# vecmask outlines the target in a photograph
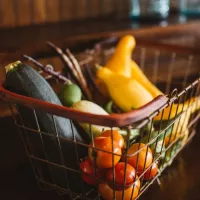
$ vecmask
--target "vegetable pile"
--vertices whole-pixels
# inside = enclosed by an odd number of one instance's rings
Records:
[[[128,129],[116,127],[109,127],[79,122],[72,122],[68,119],[51,115],[42,111],[36,110],[34,114],[30,109],[23,106],[17,106],[27,127],[38,130],[36,123],[30,123],[29,121],[34,122],[34,116],[37,115],[40,131],[47,132],[53,137],[43,136],[44,143],[49,161],[59,164],[63,164],[63,160],[60,156],[60,145],[64,153],[64,160],[69,161],[64,163],[67,167],[80,170],[82,179],[87,185],[98,186],[98,190],[102,197],[108,200],[114,199],[114,189],[116,200],[121,199],[123,194],[125,199],[134,199],[138,196],[143,181],[147,181],[154,178],[165,165],[177,152],[179,148],[185,144],[189,133],[188,127],[190,116],[200,108],[200,97],[193,97],[181,104],[175,103],[167,107],[155,117],[153,124],[149,123],[141,130],[132,128]],[[116,112],[125,112],[140,108],[151,101],[159,95],[165,95],[156,86],[151,83],[134,60],[131,58],[136,44],[135,38],[129,34],[120,39],[112,56],[103,67],[99,65],[95,69],[95,83],[103,96],[109,99],[107,105],[99,105],[92,101],[92,92],[89,90],[87,81],[85,80],[78,63],[73,55],[67,50],[68,57],[63,54],[62,50],[56,47],[52,43],[48,43],[61,57],[69,65],[70,73],[74,79],[70,80],[65,77],[63,78],[52,70],[48,70],[43,66],[34,61],[35,64],[54,77],[64,81],[64,84],[60,91],[56,94],[47,81],[30,66],[19,61],[6,66],[6,88],[13,92],[47,102],[68,107],[78,111],[100,115],[109,115]],[[35,156],[40,157],[44,156],[42,148],[38,142],[41,138],[29,134],[31,144],[34,148]],[[77,141],[85,145],[89,148],[78,147],[79,158],[83,161],[77,162],[76,149],[73,142],[61,142],[59,145],[55,137],[58,136],[73,141]],[[65,188],[64,172],[52,167],[53,176],[57,177],[56,184]],[[69,175],[69,182],[79,185],[79,175]],[[172,144],[171,150],[164,151]]]

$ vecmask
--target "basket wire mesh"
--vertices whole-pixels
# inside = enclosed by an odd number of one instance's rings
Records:
[[[168,94],[168,102],[151,114],[149,117],[132,124],[127,124],[124,128],[127,132],[126,147],[123,154],[125,157],[125,170],[126,172],[128,158],[132,156],[137,155],[141,152],[144,147],[140,148],[145,136],[147,139],[145,147],[154,148],[153,152],[153,162],[148,167],[144,168],[140,175],[136,176],[132,186],[131,199],[138,199],[149,186],[157,180],[159,184],[158,178],[166,167],[171,165],[172,161],[177,155],[191,140],[195,134],[196,125],[200,116],[200,112],[192,113],[194,109],[199,107],[200,101],[197,100],[192,103],[192,97],[200,98],[200,80],[199,75],[193,80],[190,79],[190,72],[195,59],[192,55],[183,55],[184,65],[179,69],[184,75],[177,85],[176,81],[180,77],[173,77],[174,71],[180,63],[177,61],[178,53],[164,53],[158,49],[154,50],[143,47],[134,50],[138,52],[133,55],[134,59],[139,63],[144,72],[148,71],[149,67],[147,63],[149,59],[147,51],[151,53],[150,58],[154,58],[151,64],[151,74],[150,78],[154,84],[159,84],[160,80],[164,82],[165,94]],[[60,136],[54,119],[55,115],[51,114],[54,123],[55,135],[47,132],[40,127],[40,123],[37,114],[37,110],[33,109],[28,109],[32,114],[28,116],[35,125],[26,124],[25,118],[20,111],[20,105],[14,104],[15,110],[13,110],[13,102],[7,101],[12,113],[15,124],[19,131],[27,154],[31,164],[40,188],[45,190],[54,189],[61,195],[67,194],[72,199],[102,199],[97,189],[99,185],[103,180],[97,176],[97,167],[95,163],[95,172],[96,186],[89,186],[82,181],[82,174],[80,170],[80,162],[86,154],[88,147],[94,150],[103,151],[94,146],[94,136],[92,130],[92,124],[89,125],[90,129],[91,145],[85,144],[77,141],[73,131],[72,120],[70,119],[72,134],[72,140]],[[92,67],[93,67],[95,62],[103,64],[113,52],[113,48],[87,51],[86,54],[87,60],[89,56],[93,58],[93,63],[85,63],[84,60],[79,61]],[[160,169],[155,177],[144,180],[144,175],[149,169],[151,172],[151,168],[156,162]],[[113,199],[125,198],[125,183],[120,196],[118,191],[114,190],[112,195]],[[128,155],[128,148],[135,142],[139,143],[138,149],[133,155]],[[76,158],[76,162],[71,167],[66,160],[66,154],[72,154]],[[132,130],[140,130],[140,135],[132,141],[129,140]],[[121,155],[113,153],[114,147],[114,141],[112,143],[112,152],[106,152],[111,155],[113,164],[116,156]],[[163,120],[164,109],[169,106],[168,120]],[[72,189],[71,178],[72,176],[76,177],[75,181],[78,189]],[[53,150],[58,158],[54,160],[50,155],[49,148],[54,148]],[[64,149],[69,143],[73,144],[73,149],[68,153]],[[115,173],[114,164],[112,165],[113,173],[113,182],[109,183],[115,188]],[[137,183],[140,179],[140,185],[139,194],[134,197]],[[165,67],[164,72],[165,81],[159,74],[159,69]],[[171,114],[175,104],[177,105],[173,119],[171,121]],[[153,119],[157,114],[161,114],[161,119],[159,122]],[[147,161],[148,151],[146,151],[144,166],[146,166]],[[163,67],[161,61],[166,60],[170,61]],[[114,127],[110,127],[112,141],[113,141],[113,133]],[[186,100],[189,100],[189,106],[184,110]],[[137,156],[136,173],[138,170],[138,160],[139,156]],[[180,106],[183,110],[178,113]],[[178,89],[174,89],[174,82]],[[124,176],[124,184],[126,181],[126,176]],[[182,121],[186,121],[185,125]],[[159,147],[159,151],[155,150]]]

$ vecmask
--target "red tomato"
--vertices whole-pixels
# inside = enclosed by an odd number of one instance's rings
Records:
[[[151,167],[145,172],[144,176],[144,180],[147,180],[152,178],[155,177],[158,171],[158,167],[156,163],[153,163],[152,167]]]
[[[127,160],[130,165],[136,169],[137,169],[137,172],[143,172],[145,168],[149,167],[152,163],[153,158],[151,149],[144,144],[142,143],[134,143],[128,150],[128,154],[129,156]],[[139,149],[139,152],[132,156],[131,155],[138,151]],[[125,162],[125,158],[126,158],[124,155],[123,159]]]
[[[125,164],[124,162],[120,162],[116,164],[114,169],[115,171],[115,190],[123,190],[123,185],[125,185],[125,189],[129,188],[134,181],[135,180],[136,172],[134,168],[131,165],[127,164],[126,169],[126,174],[125,171]],[[106,180],[111,188],[113,188],[113,170],[112,168],[108,170],[106,174]],[[124,175],[125,173],[126,180],[125,184],[124,182]]]
[[[98,137],[94,139],[94,148],[91,147],[90,147],[88,151],[89,157],[93,163],[96,162],[97,167],[100,168],[110,168],[118,163],[121,157],[122,151],[121,149],[115,141],[112,141],[110,137]],[[113,152],[112,150],[112,143],[113,145]],[[95,148],[99,148],[101,150],[95,149]],[[113,153],[115,154],[119,154],[113,156]],[[94,158],[95,156],[95,160]],[[114,163],[113,161],[114,159]]]
[[[87,183],[91,185],[95,185],[98,184],[98,179],[99,179],[102,181],[104,180],[104,171],[97,168],[96,171],[96,175],[95,172],[95,168],[93,164],[90,160],[91,159],[88,159],[80,163],[80,169],[83,173],[82,174],[82,179]],[[99,178],[97,179],[95,178]]]
[[[138,179],[135,185],[131,185],[133,186],[128,188],[129,189],[124,190],[124,200],[133,200],[138,196],[140,188],[140,180]],[[104,199],[109,200],[113,200],[114,198],[113,189],[108,186],[108,184],[104,183],[100,184],[99,183],[98,190],[99,192]],[[123,190],[119,191],[115,191],[115,194],[116,200],[121,200],[123,196],[122,197],[123,193]],[[133,193],[132,191],[133,189]]]
[[[124,147],[124,139],[121,135],[117,130],[107,130],[105,131],[99,136],[104,137],[111,137],[112,138],[113,136],[113,140],[117,142],[121,149],[125,148]]]

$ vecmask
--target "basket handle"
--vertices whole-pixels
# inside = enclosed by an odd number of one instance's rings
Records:
[[[24,96],[11,92],[7,90],[0,85],[0,99],[13,103],[21,105],[28,107],[32,109],[41,110],[45,112],[74,120],[80,122],[84,122],[86,123],[99,125],[111,127],[122,127],[139,121],[143,119],[148,118],[151,114],[155,112],[162,107],[168,102],[168,100],[165,96],[161,95],[157,97],[153,100],[147,104],[138,109],[125,113],[120,114],[102,115],[93,114],[79,111],[72,109],[74,108],[69,108],[36,99]]]

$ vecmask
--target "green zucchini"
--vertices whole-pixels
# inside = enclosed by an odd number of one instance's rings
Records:
[[[35,132],[29,131],[25,134],[27,138],[25,138],[28,142],[33,150],[29,152],[35,156],[47,159],[50,161],[60,165],[63,164],[72,169],[78,169],[78,163],[76,153],[75,151],[78,150],[83,156],[87,156],[87,151],[86,147],[84,150],[79,146],[73,143],[74,139],[82,143],[86,143],[86,139],[82,137],[73,123],[71,123],[69,119],[57,116],[53,116],[40,110],[36,110],[34,114],[33,112],[34,111],[23,106],[18,106],[19,111],[21,115],[24,125],[37,130],[37,124],[35,120],[34,115],[35,113],[37,116],[39,125],[41,131],[49,133],[50,135],[42,134],[43,144],[41,141],[40,135]],[[62,105],[59,99],[51,87],[45,79],[37,72],[31,67],[18,61],[19,62],[12,63],[6,67],[6,88],[11,91],[16,93],[37,99],[54,104]],[[42,167],[38,170],[41,175],[41,170],[44,174],[48,171],[53,173],[52,183],[56,184],[62,187],[66,187],[66,182],[64,169],[60,168],[46,165],[45,167]],[[68,175],[69,181],[71,183],[76,182],[80,179],[80,175],[72,176]],[[57,133],[61,137],[71,140],[72,141],[68,141],[60,140],[60,144],[55,137]],[[44,148],[47,155],[44,155]],[[38,168],[38,164],[37,162],[35,167]],[[61,147],[62,152],[63,153],[59,152]],[[72,174],[70,170],[68,174]]]

